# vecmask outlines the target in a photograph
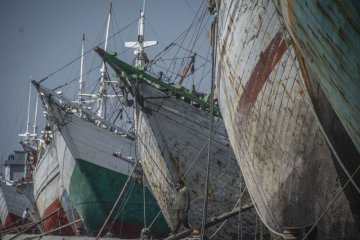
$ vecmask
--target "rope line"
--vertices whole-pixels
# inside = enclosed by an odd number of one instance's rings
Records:
[[[108,215],[108,216],[99,232],[97,236],[96,235],[96,240],[98,240],[111,216],[120,200],[126,189],[128,184],[130,181],[131,177],[133,174],[136,168],[136,167],[140,160],[140,159],[141,158],[137,159],[131,172],[128,177],[126,182],[123,187],[122,190],[119,195],[113,207]]]
[[[215,34],[213,34],[213,38],[212,65],[212,69],[211,88],[211,92],[210,94],[211,98],[210,109],[209,130],[209,134],[208,155],[206,173],[205,193],[204,194],[205,196],[203,208],[203,213],[201,231],[201,239],[203,240],[205,235],[205,227],[207,214],[208,194],[209,183],[210,173],[210,165],[212,153],[212,136],[213,122],[214,100],[215,75],[215,62],[216,64],[215,57]],[[214,33],[216,30],[216,26],[217,18],[215,18],[211,29]]]
[[[332,144],[327,135],[322,125],[320,123],[319,126],[331,150],[335,156],[336,159],[343,170],[344,172],[351,181],[352,184],[358,193],[360,193],[360,188],[352,178],[348,170],[345,166],[341,160]],[[286,26],[282,18],[282,16],[280,12],[279,11],[278,6],[275,1],[274,4],[276,7],[277,11],[276,11],[279,17],[279,21],[281,22],[283,26]],[[314,107],[311,108],[317,120],[317,122],[320,122],[316,111],[315,111]],[[305,93],[307,93],[308,92],[306,87],[301,84],[300,85],[300,86]],[[283,28],[283,30],[281,31],[285,32],[285,30],[287,34],[291,36],[287,29],[288,28]],[[291,55],[293,63],[294,62],[296,62],[295,56]],[[309,100],[311,103],[311,99],[309,95],[307,94],[306,94],[307,100]],[[288,45],[287,40],[285,43]],[[299,70],[298,70],[298,71],[302,72]]]
[[[351,181],[356,174],[360,168],[360,165],[359,165],[354,172],[347,181],[339,192],[330,203],[328,206],[320,216],[315,222],[308,232],[306,234],[302,239],[302,240],[306,240],[308,236],[313,230],[320,221],[325,215],[330,208],[331,208],[334,203],[343,192],[344,190]]]
[[[66,64],[55,71],[51,73],[42,79],[38,82],[39,84],[50,78],[52,76],[56,74],[62,70],[66,68],[70,65],[77,61],[81,58],[81,55],[70,61]],[[121,32],[125,30],[135,23],[137,23],[138,19],[137,17],[137,19],[133,21],[129,24],[123,28],[116,32],[110,36],[109,35],[108,39],[102,41],[97,45],[90,49],[84,53],[84,56],[88,54],[93,51],[93,48],[104,43],[105,43],[106,40],[111,39]]]
[[[227,223],[228,219],[226,219],[219,227],[209,238],[209,239],[213,239],[217,233],[221,230],[223,226]],[[241,194],[238,200],[235,204],[232,210],[233,210],[240,204],[241,204],[241,199],[246,190],[246,185],[245,187],[241,193]],[[241,215],[241,212],[238,214]],[[240,207],[241,210],[241,205]]]

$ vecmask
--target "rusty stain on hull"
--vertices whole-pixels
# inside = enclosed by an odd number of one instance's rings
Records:
[[[313,224],[341,187],[331,154],[314,115],[305,87],[306,83],[301,72],[303,63],[296,58],[297,53],[289,36],[280,20],[273,1],[262,0],[256,1],[237,1],[223,0],[218,13],[219,28],[217,53],[216,86],[219,104],[229,138],[249,191],[261,217],[274,230],[282,232],[285,227],[301,227]],[[355,239],[359,234],[355,227],[356,223],[346,196],[342,195],[317,227],[317,232],[324,239]],[[235,19],[230,32],[227,28],[231,18]],[[277,51],[272,52],[268,48],[272,45]],[[268,66],[261,62],[265,56]],[[280,38],[275,42],[277,33]],[[242,44],[233,44],[238,41]]]
[[[287,46],[280,32],[277,32],[274,37],[264,52],[260,56],[258,62],[257,62],[245,87],[244,92],[241,96],[239,102],[238,109],[238,113],[240,113],[240,119],[242,113],[247,114],[250,108],[257,98],[260,91],[268,79],[270,74],[278,63],[287,49]]]

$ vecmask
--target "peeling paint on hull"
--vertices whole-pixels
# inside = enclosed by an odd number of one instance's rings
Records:
[[[216,68],[216,83],[218,100],[229,138],[251,196],[256,204],[260,215],[269,226],[278,232],[283,232],[284,227],[299,227],[304,231],[305,227],[314,223],[341,189],[330,151],[326,143],[312,110],[304,82],[291,40],[280,21],[273,2],[265,1],[221,1],[218,13],[217,57]],[[359,237],[347,198],[342,194],[317,227],[317,234],[324,239],[350,239]]]
[[[322,1],[296,0],[290,1],[280,1],[279,8],[284,20],[286,26],[304,58],[307,69],[311,74],[319,83],[332,107],[341,121],[356,147],[358,152],[360,152],[360,79],[360,2],[348,0],[342,1],[336,1],[332,0]]]
[[[359,82],[360,76],[360,3],[356,1],[317,1],[281,1],[278,7],[284,22],[294,41],[298,50],[297,58],[302,62],[301,70],[306,81],[306,86],[314,108],[323,130],[327,137],[329,143],[339,158],[335,162],[341,180],[344,185],[360,164],[360,149],[359,145],[360,123],[360,86]],[[352,212],[355,216],[360,232],[360,192],[351,183],[349,188],[345,189],[346,195],[350,202]],[[353,181],[360,187],[360,174],[353,176]]]
[[[201,226],[208,152],[209,126],[210,117],[208,112],[202,110],[174,96],[168,96],[156,88],[143,84],[140,88],[140,93],[144,100],[144,107],[137,114],[137,129],[139,137],[139,151],[144,171],[154,194],[169,224],[173,229],[176,223],[174,209],[175,182],[182,177],[191,194],[191,207],[188,216],[191,226]],[[234,155],[229,143],[222,119],[214,116],[213,128],[211,161],[208,197],[208,218],[217,216],[224,212],[230,211],[239,199],[240,193],[240,186],[244,189],[245,185]],[[227,221],[225,225],[216,235],[216,239],[233,239],[237,237],[238,218],[232,218]],[[244,228],[244,237],[253,237],[256,216],[255,211],[251,210],[243,214],[242,219]],[[242,204],[250,202],[249,197],[246,193],[242,199]],[[214,227],[206,230],[209,237],[217,229]]]

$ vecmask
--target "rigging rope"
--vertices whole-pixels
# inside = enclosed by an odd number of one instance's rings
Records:
[[[268,229],[268,230],[274,234],[279,236],[283,238],[286,236],[284,234],[277,231],[270,227],[266,222],[261,215],[256,203],[253,198],[251,194],[249,194],[251,199],[253,203],[254,209],[256,210],[257,214],[263,223]]]
[[[191,28],[192,28],[195,23],[201,21],[201,17],[197,18],[199,14],[201,8],[202,10],[203,8],[203,6],[201,5],[198,10],[192,22],[188,28],[182,33],[177,37],[175,41],[177,41],[181,39],[179,38],[183,38],[180,44],[180,46],[182,46],[186,38],[189,33]],[[173,61],[170,65],[169,70],[171,67],[172,64],[173,66],[173,70],[171,71],[175,72],[175,62]],[[176,57],[178,55],[179,49],[178,49],[175,54]],[[165,76],[167,73],[166,71]]]
[[[73,79],[68,82],[53,89],[52,90],[52,91],[56,91],[56,90],[68,85],[69,84],[79,79],[79,77],[77,77]],[[100,68],[102,64],[99,65],[94,68],[93,68],[86,72],[81,75],[84,76]]]
[[[150,156],[150,160],[152,160],[155,165],[158,169],[161,174],[164,178],[166,182],[170,185],[172,185],[171,181],[167,179],[167,178],[160,167],[157,164],[152,155],[145,144],[144,143],[144,142],[138,133],[136,128],[134,128],[135,132],[135,134],[142,144],[149,155]],[[126,116],[127,116],[129,120],[130,118],[126,111],[125,112]],[[111,83],[112,88],[114,89],[113,83]],[[119,101],[120,101],[119,95],[118,97]]]
[[[274,136],[274,142],[278,145],[280,150],[285,154],[283,155],[288,155],[288,153],[282,149],[280,144],[278,142]],[[261,197],[264,198],[265,197],[261,195],[264,193],[264,190],[260,191],[260,187],[261,188],[257,182],[255,181],[257,188]],[[265,224],[269,229],[272,232],[281,236],[284,235],[278,232],[273,229],[269,228],[270,227],[266,224]],[[242,85],[243,91],[244,89],[243,94],[247,95],[250,99],[249,94],[245,89]],[[254,180],[255,180],[255,175],[257,180],[258,178],[255,173],[251,172],[252,175]],[[258,119],[260,119],[259,118],[254,111],[253,113],[255,118]],[[256,205],[257,204],[254,204],[256,210],[258,214],[260,213]],[[272,215],[273,215],[273,211],[271,209],[267,209],[271,214]],[[234,69],[234,68],[230,63],[229,65],[230,67]],[[262,220],[265,223],[262,218],[260,214],[259,216]],[[271,7],[267,6],[266,9],[268,9]],[[272,14],[271,19],[274,15],[276,14]],[[278,222],[276,218],[275,219],[275,221]],[[265,205],[267,207],[268,207],[266,203]],[[288,51],[288,55],[290,54]],[[249,164],[247,160],[247,164]],[[263,198],[264,203],[265,203],[264,199]],[[256,203],[254,201],[252,202]],[[265,19],[264,17],[263,19]],[[276,216],[272,216],[274,217]]]
[[[148,228],[150,229],[160,215],[160,213],[163,211],[160,209],[155,217],[151,223]]]
[[[308,232],[306,234],[302,239],[302,240],[306,240],[308,236],[313,230],[320,221],[338,198],[343,192],[344,190],[347,186],[352,180],[353,178],[356,174],[360,168],[360,165],[359,165],[354,172],[347,181],[339,192],[330,203],[329,205],[315,222]]]
[[[311,107],[313,113],[316,118],[318,123],[319,123],[319,127],[323,133],[323,135],[330,148],[336,159],[339,164],[348,178],[350,179],[352,184],[358,193],[360,193],[360,188],[352,178],[348,170],[344,165],[342,161],[338,155],[330,140],[329,139],[327,134],[323,127],[320,123],[318,115],[313,106],[312,104]],[[276,12],[278,16],[279,20],[283,26],[286,26],[283,20],[282,15],[279,11],[279,7],[276,3],[276,1],[273,1],[273,3],[276,7]],[[307,88],[301,84],[299,84],[304,93],[308,93]],[[287,28],[282,28],[282,33],[286,32],[287,34],[291,36],[288,31]],[[296,61],[295,57],[291,54],[290,55],[293,63],[297,62]],[[306,94],[307,100],[311,102],[311,98],[310,98],[309,94]],[[289,45],[287,41],[285,41],[286,44],[289,49]],[[298,68],[297,71],[301,73],[301,72]]]
[[[113,218],[112,222],[107,226],[110,226],[110,230],[112,229],[115,222],[119,217],[125,213],[125,208],[129,201],[131,196],[131,194],[134,188],[135,184],[136,183],[132,181],[130,184],[129,190],[127,191],[125,196],[125,200],[121,202],[121,204],[118,209],[117,212]]]
[[[142,139],[138,133],[136,128],[134,128],[135,130],[135,134],[142,144],[150,157],[151,161],[152,160],[156,167],[159,171],[167,183],[171,186],[172,186],[172,183],[170,182],[162,171],[160,167],[157,164],[155,160],[154,160],[152,155],[145,144],[144,143]],[[154,223],[160,214],[161,212],[161,210],[160,210],[150,225],[149,228],[151,228],[151,227]],[[114,90],[115,88],[112,82],[110,82],[110,85]],[[129,119],[131,119],[130,118],[127,112],[125,110],[125,113]],[[137,162],[141,159],[139,158],[138,158]],[[145,219],[144,218],[144,223],[146,223]],[[110,77],[108,73],[107,72],[108,77]],[[120,101],[119,95],[118,97],[119,101]],[[99,238],[100,233],[100,231],[98,236]],[[144,213],[145,211],[145,206],[144,208]],[[117,95],[117,93],[115,94]],[[161,206],[160,207],[161,209]]]
[[[232,210],[236,210],[235,209],[240,203],[240,210],[241,208],[241,199],[246,190],[246,185],[245,187],[241,193],[239,198],[235,205],[234,206]],[[228,219],[226,219],[220,226],[209,238],[210,239],[211,239],[221,230],[223,226],[227,223]],[[241,215],[241,212],[239,212],[239,215]]]
[[[242,216],[243,215],[239,214],[238,219],[238,227],[237,225],[238,229],[237,228],[238,232],[238,240],[240,240],[240,239],[242,240],[242,233],[243,233],[242,230],[243,230],[242,225]],[[242,205],[242,194],[239,199],[239,206],[241,209]],[[240,181],[240,191],[242,187],[242,181]],[[245,191],[246,187],[247,189],[246,185],[246,183],[243,191],[244,193]]]
[[[47,216],[34,223],[30,224],[32,225],[28,227],[23,230],[15,235],[15,236],[12,237],[8,240],[12,240],[16,238],[32,228],[48,219],[49,218],[54,215],[62,209],[61,207],[57,209],[52,212]]]
[[[204,149],[206,147],[210,140],[210,138],[208,138],[206,142],[205,142],[195,158],[194,159],[192,163],[191,163],[189,167],[184,174],[184,177],[183,175],[182,180],[184,179],[191,169]],[[219,121],[213,132],[212,133],[211,137],[215,134],[218,127],[220,126],[220,122]]]
[[[108,216],[99,232],[96,238],[96,240],[98,240],[111,216],[115,209],[122,196],[123,195],[126,188],[130,181],[131,177],[133,174],[136,168],[136,167],[140,160],[140,159],[141,158],[137,159],[131,172],[128,177],[126,182],[123,187],[122,190],[119,195],[113,207],[108,215]]]
[[[278,222],[278,221],[274,215],[273,210],[269,208],[269,207],[266,203],[265,198],[267,197],[263,196],[263,195],[265,191],[262,189],[262,185],[259,186],[259,183],[256,181],[259,181],[259,179],[255,172],[250,171],[255,183],[260,196],[261,196],[263,202],[267,208],[267,210],[274,219],[278,226],[279,225],[280,226]],[[285,155],[289,155],[286,151],[282,149],[281,144],[277,141],[275,136],[273,136],[273,143],[274,141],[276,145],[278,145],[280,151]],[[241,86],[243,90],[243,94],[245,94],[249,99],[251,98],[245,88],[241,84]],[[252,113],[255,119],[260,120],[260,116],[256,116],[256,112],[254,110]],[[235,73],[234,67],[230,63],[229,66]],[[250,164],[249,166],[249,161],[246,161],[246,165],[247,163],[250,169],[251,169]],[[268,6],[264,8],[268,9],[267,10],[271,8]],[[264,126],[261,126],[261,124],[259,120],[259,125],[264,128]],[[275,14],[275,13],[271,15],[271,19]],[[245,137],[241,135],[240,137],[244,138]],[[266,18],[262,18],[262,20],[260,21],[262,21]],[[278,66],[279,69],[280,65],[280,63]],[[289,51],[288,54],[290,54]],[[244,142],[246,142],[245,139]]]
[[[209,132],[209,136],[208,155],[207,164],[206,177],[205,192],[204,194],[205,196],[203,208],[203,213],[201,231],[201,239],[203,240],[205,235],[205,228],[207,212],[208,190],[209,187],[210,163],[212,152],[211,143],[212,145],[212,134],[213,122],[214,100],[214,95],[215,73],[215,45],[213,45],[212,58],[213,59],[212,64],[212,71],[211,86],[211,90],[210,94],[211,98],[210,109]],[[217,24],[216,25],[217,19],[215,16],[212,26],[212,31],[215,33]],[[215,41],[213,41],[213,44],[215,44]]]
[[[145,192],[146,194],[145,189],[145,175],[144,171],[142,171],[142,175],[143,187],[143,204],[144,204],[143,208],[144,214],[143,212],[144,221],[144,225],[145,229],[147,227],[146,218],[146,197]]]
[[[93,48],[104,43],[107,40],[112,38],[129,27],[135,23],[137,23],[138,19],[137,17],[137,19],[133,21],[129,24],[123,28],[116,32],[110,36],[109,35],[108,39],[104,40],[97,45],[90,49],[84,53],[84,56],[88,54],[93,51]],[[74,59],[68,62],[68,63],[61,67],[57,70],[51,73],[47,76],[42,79],[38,82],[39,84],[43,82],[49,78],[50,77],[54,75],[62,70],[66,68],[70,65],[77,61],[81,58],[81,55]]]
[[[44,236],[57,231],[70,226],[77,223],[82,221],[82,219],[78,219],[74,221],[70,223],[69,223],[57,228],[51,230],[47,232],[45,232],[41,234],[35,235],[25,238],[26,240],[30,240],[38,238],[39,239],[43,236]],[[8,240],[14,239],[12,238]]]
[[[224,191],[222,195],[222,198],[219,210],[219,215],[223,210],[224,204],[226,197],[226,192],[230,176],[230,171],[232,152],[232,148],[229,148],[229,152],[227,166],[226,180],[224,184],[223,185]],[[241,183],[241,179],[240,177],[240,181]]]

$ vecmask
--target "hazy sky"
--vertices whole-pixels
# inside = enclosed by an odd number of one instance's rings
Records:
[[[15,150],[20,150],[18,134],[25,131],[27,114],[28,92],[30,79],[39,80],[53,73],[80,55],[82,33],[86,33],[86,50],[90,49],[103,40],[110,0],[2,0],[0,8],[0,50],[1,54],[0,75],[1,79],[0,96],[1,100],[0,145],[0,158],[4,159]],[[146,0],[146,39],[161,41],[154,52],[160,51],[178,36],[192,21],[203,0]],[[143,4],[143,0],[119,0],[113,1],[113,25],[120,29],[137,19]],[[69,78],[69,72],[75,72],[79,70],[66,69],[54,75],[44,82],[45,87],[58,86],[64,78]],[[116,46],[109,46],[120,52],[123,48],[123,41],[136,41],[137,25],[133,24],[128,34],[120,37]],[[31,108],[31,126],[34,118],[34,109]],[[34,90],[32,104],[35,105]],[[42,110],[40,106],[39,115]]]

